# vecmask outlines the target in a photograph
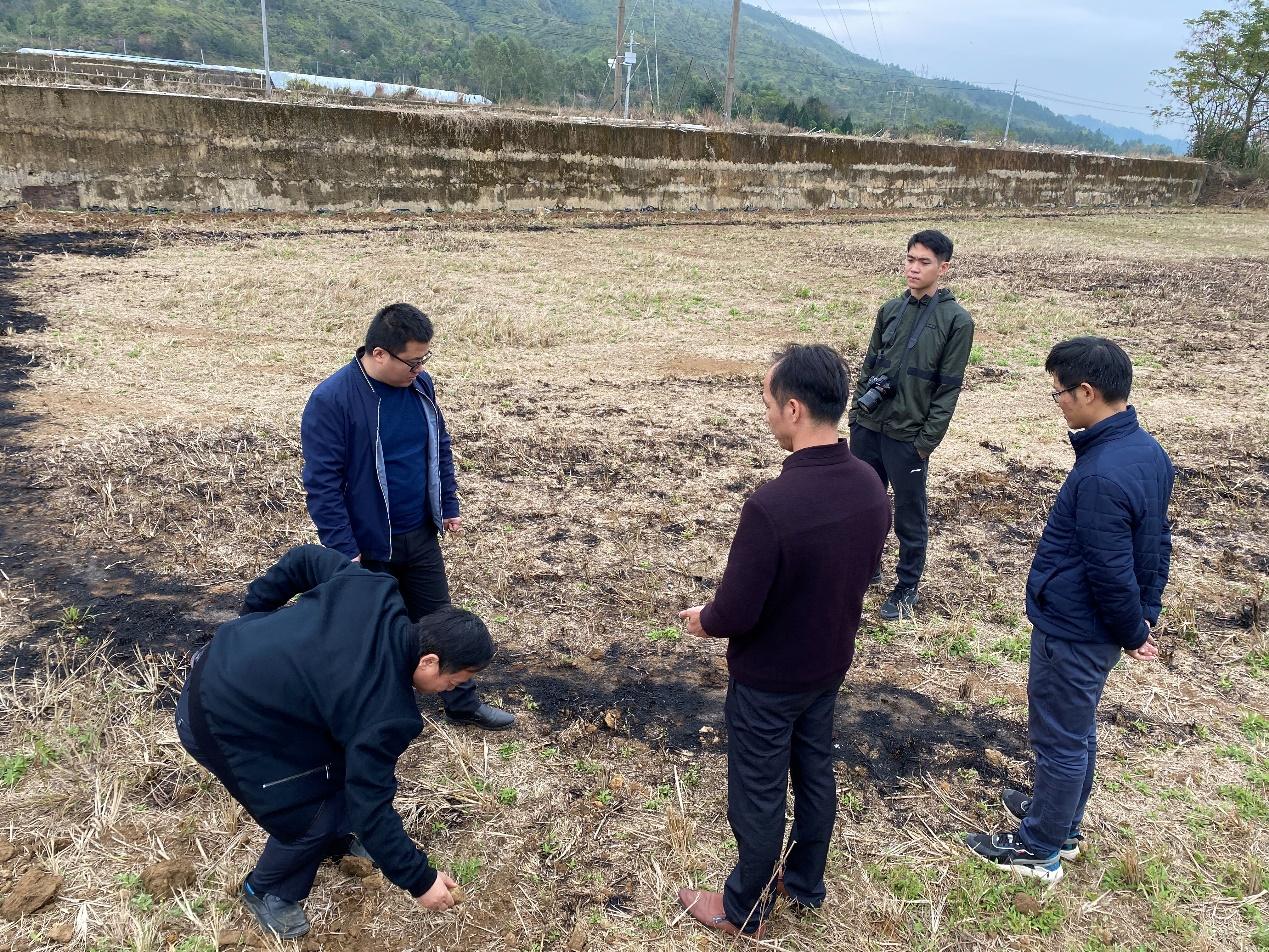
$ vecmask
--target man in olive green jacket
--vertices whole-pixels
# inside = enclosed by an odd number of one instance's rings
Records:
[[[879,611],[886,620],[910,616],[919,600],[918,586],[925,566],[928,539],[927,482],[929,457],[943,439],[957,402],[973,342],[973,321],[948,290],[938,285],[948,270],[954,245],[943,233],[929,229],[918,233],[909,240],[904,270],[908,291],[880,307],[849,413],[850,449],[857,457],[869,463],[894,493],[894,529],[900,544],[896,586]],[[873,581],[881,581],[880,566]]]

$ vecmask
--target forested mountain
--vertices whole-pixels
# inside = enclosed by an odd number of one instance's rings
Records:
[[[615,40],[616,5],[609,0],[268,0],[273,68],[467,90],[496,100],[607,106],[612,98],[612,74],[607,65]],[[764,6],[742,5],[736,114],[807,127],[871,133],[889,127],[907,133],[929,131],[951,138],[993,138],[1002,134],[1010,94],[948,80],[930,79],[853,54],[834,40],[775,15]],[[117,50],[253,66],[261,64],[259,0],[6,0],[0,8],[0,45],[11,49],[28,45]],[[632,84],[631,103],[646,115],[656,98],[660,114],[698,114],[718,108],[722,100],[730,11],[729,0],[626,0],[628,31],[633,31],[640,62]],[[1015,140],[1112,149],[1112,140],[1020,97],[1015,104],[1011,134]]]
[[[1140,130],[1136,128],[1118,125],[1087,115],[1080,114],[1068,116],[1071,121],[1086,128],[1103,133],[1121,146],[1148,148],[1157,147],[1177,155],[1186,155],[1190,146],[1187,141]]]

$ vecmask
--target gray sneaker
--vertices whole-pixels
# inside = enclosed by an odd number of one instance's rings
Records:
[[[1001,799],[1005,814],[1016,822],[1021,823],[1027,815],[1032,804],[1033,800],[1024,793],[1012,788],[1004,788]],[[1073,860],[1079,856],[1084,838],[1078,831],[1070,835],[1062,844],[1059,854],[1062,859]]]
[[[303,936],[310,931],[310,924],[302,907],[297,903],[287,901],[271,894],[258,894],[244,880],[242,895],[243,902],[253,914],[264,929],[282,939],[295,939]]]

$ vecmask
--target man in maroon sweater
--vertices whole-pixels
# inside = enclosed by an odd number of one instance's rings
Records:
[[[853,456],[836,429],[851,392],[851,378],[839,354],[828,346],[790,346],[777,356],[763,383],[768,428],[788,455],[779,477],[758,489],[744,505],[723,578],[712,602],[679,613],[694,636],[728,638],[729,682],[724,711],[728,735],[728,818],[738,844],[739,860],[721,893],[682,889],[678,900],[698,921],[727,933],[757,935],[778,891],[799,909],[819,907],[825,898],[824,871],[835,818],[836,792],[832,758],[833,717],[837,694],[851,662],[864,598],[890,526],[890,507],[877,472]],[[794,816],[782,878],[778,877],[790,774],[794,798]]]

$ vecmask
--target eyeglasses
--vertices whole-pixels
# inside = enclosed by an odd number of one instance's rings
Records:
[[[425,363],[431,358],[433,352],[429,351],[420,357],[415,359],[409,360],[404,359],[393,353],[386,351],[390,356],[409,367],[412,372],[416,372],[420,370]]]
[[[1074,386],[1059,390],[1053,391],[1051,392],[1051,396],[1056,405],[1060,402],[1060,395],[1077,390],[1084,384],[1082,383]]]

